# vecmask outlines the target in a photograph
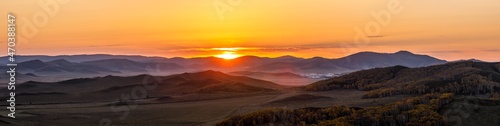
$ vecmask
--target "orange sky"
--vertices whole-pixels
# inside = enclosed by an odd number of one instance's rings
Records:
[[[48,55],[79,54],[92,54],[96,53],[177,57],[185,57],[212,56],[227,53],[273,57],[284,55],[290,55],[307,58],[317,56],[332,58],[342,57],[360,51],[393,52],[400,50],[408,50],[415,53],[426,54],[447,60],[475,58],[488,61],[500,61],[500,0],[481,0],[477,1],[467,0],[371,0],[275,0],[269,1],[243,0],[239,3],[229,3],[236,0],[151,0],[147,2],[136,0],[63,0],[48,8],[36,0],[21,1],[3,0],[0,4],[0,14],[14,13],[17,17],[19,39],[26,39],[17,45],[18,54],[23,55],[41,54]],[[390,13],[391,18],[383,26],[372,13],[389,12],[388,4],[394,5],[399,1],[401,12],[396,14]],[[354,40],[358,35],[355,29],[359,28],[364,33],[366,24],[374,27],[373,23],[379,26],[379,34],[363,35],[371,42],[358,42]],[[222,14],[223,20],[214,6],[214,2],[218,2],[219,7],[230,10]],[[0,30],[2,47],[6,47],[6,30]],[[0,16],[0,24],[7,24],[5,16]],[[37,32],[27,32],[30,25],[29,21]],[[213,48],[238,48],[228,50]],[[371,27],[372,31],[377,28]]]

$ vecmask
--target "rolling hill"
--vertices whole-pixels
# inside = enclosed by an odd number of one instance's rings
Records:
[[[263,93],[267,92],[271,93],[286,87],[270,82],[241,76],[233,76],[225,74],[221,72],[213,71],[203,71],[195,73],[186,73],[168,76],[161,76],[141,75],[124,77],[116,76],[110,76],[91,78],[82,78],[50,83],[42,82],[37,82],[31,81],[18,85],[18,90],[16,90],[16,97],[20,104],[35,103],[61,103],[82,102],[113,101],[122,98],[122,94],[129,94],[136,93],[143,98],[155,98],[174,97],[181,100],[197,100],[211,98],[218,98],[240,96],[247,94]],[[5,97],[9,94],[1,92],[0,96]],[[146,91],[146,94],[140,91]],[[137,89],[145,89],[139,91]]]
[[[294,73],[288,72],[275,72],[277,73],[269,72],[262,72],[244,71],[237,71],[233,72],[230,72],[227,74],[239,76],[244,76],[258,79],[270,81],[281,85],[294,86],[303,86],[317,81],[320,79],[315,79],[304,77],[300,75]]]
[[[254,77],[262,77],[266,76],[273,77],[280,77],[297,78],[302,78],[302,76],[290,72],[274,73],[259,72],[245,71],[237,71],[228,73],[229,74],[245,76]]]
[[[340,89],[355,89],[365,91],[369,91],[363,96],[366,98],[374,98],[383,97],[400,94],[421,94],[439,92],[443,93],[466,94],[485,94],[495,92],[500,92],[500,63],[491,63],[466,61],[464,62],[456,62],[439,65],[416,68],[410,68],[402,66],[397,66],[382,68],[378,68],[354,72],[350,74],[317,82],[304,87],[305,90],[316,91],[322,91]]]

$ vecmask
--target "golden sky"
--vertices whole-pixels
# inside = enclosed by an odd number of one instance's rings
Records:
[[[41,3],[37,0],[16,1],[12,0],[1,0],[0,5],[0,14],[6,15],[10,12],[16,15],[18,40],[24,39],[17,46],[19,55],[34,55],[94,54],[98,53],[174,57],[188,57],[213,56],[222,54],[251,55],[271,57],[290,55],[307,58],[317,56],[332,58],[337,58],[361,51],[392,52],[407,50],[415,53],[431,55],[446,60],[475,58],[488,61],[500,61],[500,0],[388,0],[227,0],[88,0],[45,0],[49,3]],[[6,30],[0,30],[2,47],[6,47]],[[388,11],[390,21],[384,16],[372,16]],[[0,24],[7,24],[6,16],[0,16]],[[355,41],[355,38],[364,38],[370,41]],[[369,31],[379,33],[368,35],[366,25]],[[366,35],[358,35],[357,28]],[[401,10],[398,14],[388,10]],[[221,14],[215,7],[225,11]]]

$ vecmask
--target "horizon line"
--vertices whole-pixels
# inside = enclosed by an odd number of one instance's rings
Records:
[[[130,54],[120,54],[102,53],[94,53],[90,54],[63,54],[59,55],[41,54],[37,54],[17,55],[14,56],[49,56],[53,57],[60,56],[81,56],[100,55],[119,56],[138,56],[152,58],[165,58],[169,59],[174,58],[183,58],[187,59],[200,58],[218,58],[220,57],[212,56],[203,56],[185,57],[179,56],[169,57],[154,55],[150,55]],[[262,58],[273,58],[284,57],[289,56],[297,58],[308,59],[316,58],[316,57],[328,59],[339,59],[337,58],[328,58],[321,56],[306,57],[302,57],[290,55],[284,55],[272,57],[268,56],[248,55],[242,55],[237,58],[243,57],[247,57],[250,56]],[[338,57],[341,58],[346,57],[354,54],[363,53],[369,53],[388,54],[394,54],[400,52],[408,52],[415,55],[424,55],[426,54],[416,54],[410,51],[404,50],[399,50],[401,51],[391,52],[386,52],[366,51],[362,51],[349,54],[342,57]],[[0,58],[8,57],[8,55],[0,55]],[[431,55],[426,55],[428,56],[430,56]]]
[[[284,55],[272,57],[270,56],[247,55],[242,55],[236,58],[230,60],[232,60],[237,59],[243,57],[248,57],[269,58],[275,58],[284,57],[288,56],[301,59],[311,59],[315,58],[332,59],[339,59],[347,57],[356,54],[363,53],[367,53],[388,54],[395,54],[401,52],[408,52],[414,55],[422,55],[427,56],[448,62],[458,61],[469,60],[477,60],[485,62],[500,62],[500,60],[496,60],[492,61],[488,60],[483,60],[476,58],[462,58],[455,60],[448,60],[436,57],[431,55],[415,53],[407,50],[398,50],[400,51],[392,52],[386,52],[366,51],[361,51],[349,54],[341,57],[333,58],[329,58],[321,56],[306,57],[302,57],[291,55]],[[70,54],[64,55],[66,54],[58,55],[54,55],[46,54],[48,55],[41,54],[37,54],[17,55],[14,56],[47,56],[51,57],[64,56],[85,56],[98,55],[119,56],[134,56],[152,58],[163,58],[167,59],[180,58],[186,59],[207,58],[214,58],[223,59],[225,58],[216,57],[215,55],[213,56],[203,56],[185,57],[179,56],[169,57],[154,55],[150,55],[130,54],[120,54],[100,53],[95,53],[93,54]],[[0,55],[0,58],[10,57],[8,55]]]

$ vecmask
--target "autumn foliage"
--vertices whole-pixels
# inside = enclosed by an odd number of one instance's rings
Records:
[[[397,66],[385,68],[378,68],[360,71],[343,76],[325,80],[314,83],[305,87],[305,90],[314,91],[323,91],[339,89],[354,89],[363,91],[367,91],[362,98],[375,98],[384,97],[401,94],[415,94],[438,93],[451,93],[463,95],[473,95],[500,92],[500,64],[473,62],[456,62],[447,64],[418,68],[409,68],[401,66]]]
[[[445,118],[436,112],[445,104],[451,102],[453,95],[452,93],[446,93],[444,94],[427,94],[423,96],[410,98],[382,106],[363,108],[351,108],[344,106],[335,106],[324,108],[313,108],[291,109],[272,109],[262,110],[243,115],[236,115],[228,118],[223,121],[215,125],[219,126],[249,126],[273,124],[280,125],[310,125],[333,126],[369,125],[370,126],[401,125],[412,126],[418,126],[422,125],[435,126],[447,125]]]

